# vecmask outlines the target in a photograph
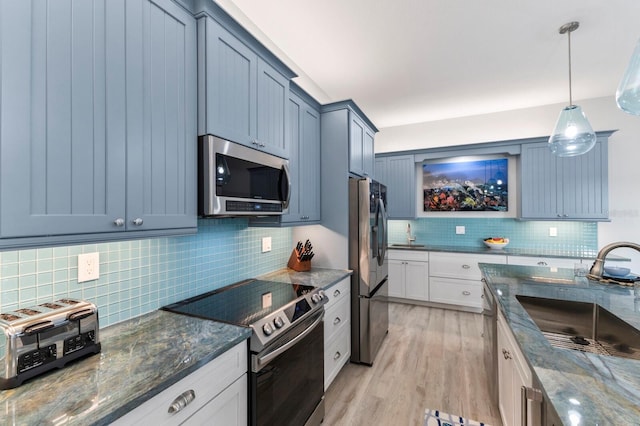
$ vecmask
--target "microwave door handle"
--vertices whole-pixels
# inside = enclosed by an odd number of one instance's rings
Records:
[[[289,169],[288,164],[284,164],[282,168],[283,173],[286,180],[287,192],[286,190],[286,199],[284,199],[282,203],[283,205],[283,209],[287,209],[289,205],[290,201],[291,193],[291,182]],[[285,198],[284,196],[281,196],[281,198]],[[282,188],[282,182],[281,184],[281,190]]]

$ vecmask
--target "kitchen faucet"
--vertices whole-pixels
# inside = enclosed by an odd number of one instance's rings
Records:
[[[623,247],[635,249],[636,251],[640,252],[640,245],[635,243],[627,242],[614,242],[616,243],[611,243],[603,247],[598,253],[596,259],[593,264],[591,268],[589,273],[589,277],[593,279],[603,279],[603,274],[604,262],[607,255],[614,249]]]
[[[407,225],[407,241],[409,245],[416,240],[416,237],[411,235],[411,227],[409,222]]]

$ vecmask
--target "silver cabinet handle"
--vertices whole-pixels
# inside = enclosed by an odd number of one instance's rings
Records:
[[[539,261],[537,264],[539,266],[548,266],[547,262],[543,261]]]
[[[503,348],[502,351],[504,358],[508,360],[508,359],[512,359],[512,358],[509,351]]]
[[[336,317],[333,322],[334,325],[336,325],[340,323],[341,321],[342,320],[338,317]]]
[[[463,291],[462,294],[466,296],[472,295],[471,294],[471,292],[467,291]]]
[[[338,297],[341,293],[339,290],[335,290],[333,294],[334,297]]]
[[[139,218],[137,218],[132,221],[132,222],[134,225],[139,226],[143,224],[143,219]]]
[[[118,218],[114,220],[114,224],[118,227],[120,227],[124,226],[125,222],[123,218]]]
[[[470,269],[471,267],[470,265],[464,264],[462,266],[463,269]]]
[[[340,358],[341,357],[341,353],[338,351],[337,351],[334,356],[334,358],[333,356],[334,360],[336,360]]]
[[[170,414],[174,414],[179,412],[194,400],[196,396],[194,390],[189,390],[184,392],[180,395],[173,401],[169,407],[168,412]]]

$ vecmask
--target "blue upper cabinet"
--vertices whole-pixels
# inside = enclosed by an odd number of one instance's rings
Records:
[[[350,112],[350,133],[349,168],[351,173],[363,177],[373,177],[374,173],[374,137],[375,133],[356,112]]]
[[[612,132],[598,132],[598,139],[595,147],[586,154],[574,157],[558,158],[549,151],[547,142],[523,144],[521,150],[521,207],[520,218],[527,219],[579,220],[608,220],[608,137]]]
[[[42,5],[39,1],[0,2],[0,74],[2,86],[0,102],[0,233],[2,238],[110,233],[111,238],[122,231],[157,229],[196,228],[195,172],[196,108],[196,27],[194,18],[169,0],[57,1]],[[0,245],[8,246],[17,244],[4,240]]]
[[[198,118],[198,134],[211,134],[285,158],[289,157],[290,148],[287,144],[286,136],[288,116],[287,110],[290,78],[295,75],[283,66],[277,67],[270,64],[277,61],[264,52],[264,48],[248,36],[244,30],[212,4],[208,13],[213,13],[216,19],[207,15],[198,19],[198,44],[199,92],[205,95],[199,99]]]
[[[390,219],[412,219],[416,217],[416,195],[417,187],[415,175],[415,164],[413,155],[394,155],[392,156],[380,156],[375,158],[375,179],[379,181],[387,186],[387,212]]]

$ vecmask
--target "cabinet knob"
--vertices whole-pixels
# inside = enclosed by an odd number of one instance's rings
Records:
[[[132,221],[132,222],[134,225],[139,226],[143,224],[143,219],[139,218],[137,218]]]
[[[333,322],[334,325],[336,325],[340,323],[341,321],[342,320],[338,317],[336,317]]]
[[[168,412],[170,414],[174,414],[179,412],[194,400],[196,396],[194,390],[188,390],[180,395],[173,401],[169,407]]]
[[[468,291],[463,291],[462,294],[466,296],[468,296],[472,294]]]
[[[462,266],[463,269],[470,269],[471,267],[470,265],[464,264]]]
[[[125,222],[123,218],[118,218],[114,220],[114,224],[119,227],[120,227],[124,226]]]
[[[509,351],[503,348],[502,351],[504,358],[507,359],[507,360],[512,358]]]
[[[548,264],[544,261],[540,261],[536,264],[539,266],[548,266]]]
[[[338,351],[337,351],[334,356],[334,358],[333,356],[334,360],[336,360],[340,358],[341,357],[341,353]]]
[[[333,294],[334,297],[338,297],[341,293],[340,290],[335,290]]]

